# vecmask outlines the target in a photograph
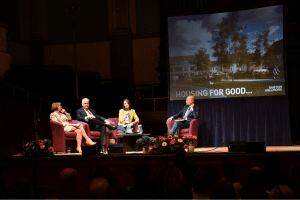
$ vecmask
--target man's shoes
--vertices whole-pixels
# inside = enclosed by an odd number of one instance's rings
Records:
[[[101,150],[100,153],[105,154],[107,153],[107,151],[105,147],[106,146],[101,146]]]
[[[106,127],[111,130],[115,130],[119,127],[114,125],[113,125],[105,124]]]

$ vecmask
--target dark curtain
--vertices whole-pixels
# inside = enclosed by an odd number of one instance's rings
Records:
[[[199,146],[208,147],[227,146],[229,141],[265,142],[266,142],[267,146],[287,146],[292,144],[290,129],[289,111],[288,96],[275,96],[271,97],[239,98],[200,100],[195,100],[195,105],[200,108],[200,115],[198,137]],[[168,117],[169,117],[180,111],[186,103],[182,100],[178,101],[168,101]]]

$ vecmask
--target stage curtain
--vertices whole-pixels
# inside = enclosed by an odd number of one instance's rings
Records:
[[[266,142],[267,146],[287,146],[292,145],[290,129],[289,111],[288,96],[274,96],[272,97],[239,98],[217,99],[212,99],[196,100],[194,104],[200,108],[199,127],[198,137],[199,146],[206,147],[210,147],[227,146],[229,141],[265,142]],[[185,104],[186,106],[185,100],[168,101],[168,117],[169,117],[180,111]]]

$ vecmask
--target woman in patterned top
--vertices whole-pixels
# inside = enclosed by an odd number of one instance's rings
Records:
[[[87,135],[81,123],[77,124],[73,124],[69,123],[69,120],[73,120],[72,119],[69,113],[68,113],[62,108],[61,103],[57,102],[52,104],[51,109],[54,112],[50,114],[50,119],[57,122],[62,124],[64,127],[64,131],[75,132],[76,134],[77,146],[76,150],[80,153],[82,152],[81,145],[82,138],[83,136],[86,140],[86,143],[89,145],[95,145],[96,143],[97,142],[93,142]]]

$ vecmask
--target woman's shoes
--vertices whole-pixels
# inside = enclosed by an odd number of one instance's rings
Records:
[[[86,144],[91,145],[95,145],[97,142],[90,141],[92,142],[86,141]]]
[[[76,150],[80,153],[82,153],[81,147],[80,150],[77,146]]]

